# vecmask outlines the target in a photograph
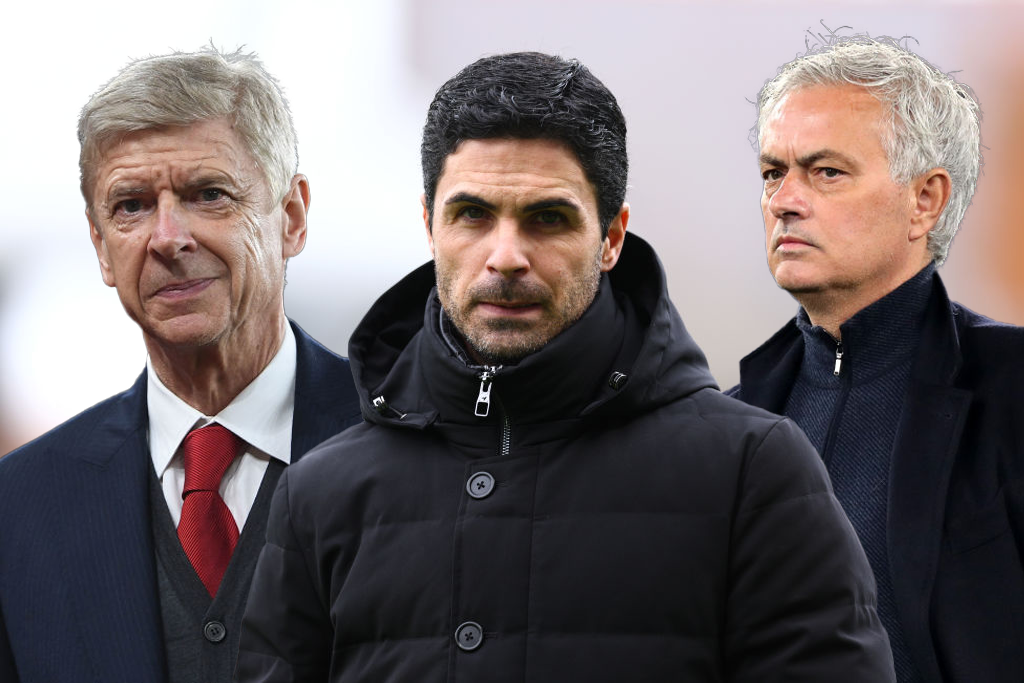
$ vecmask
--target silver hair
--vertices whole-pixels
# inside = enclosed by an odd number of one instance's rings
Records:
[[[255,55],[240,51],[224,52],[211,45],[192,53],[177,52],[133,61],[91,97],[82,110],[79,121],[81,188],[90,211],[95,170],[106,146],[118,138],[133,132],[172,126],[184,126],[210,119],[228,117],[246,148],[262,170],[271,193],[278,201],[284,196],[297,169],[298,157],[295,131],[289,107],[279,84],[265,69]]]
[[[874,37],[864,34],[842,36],[830,31],[808,42],[806,53],[781,67],[777,76],[767,82],[759,93],[756,133],[758,147],[765,123],[782,99],[791,91],[807,86],[856,84],[863,87],[880,101],[888,113],[882,141],[894,182],[904,184],[933,168],[943,167],[951,177],[951,197],[927,239],[928,249],[938,265],[944,263],[951,242],[973,197],[981,164],[980,123],[981,111],[972,91],[909,50],[901,41],[887,36]]]

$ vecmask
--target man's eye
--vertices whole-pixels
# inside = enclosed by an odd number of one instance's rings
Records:
[[[831,167],[825,167],[820,170],[827,178],[834,178],[838,177],[842,175],[842,171]]]
[[[765,181],[772,181],[779,180],[782,176],[781,170],[774,169],[768,169],[762,172],[762,176]]]
[[[217,188],[205,188],[199,192],[199,197],[202,202],[213,202],[227,195],[225,192]]]
[[[138,199],[127,199],[116,204],[115,209],[115,213],[130,214],[136,213],[142,210],[143,206],[142,201]]]
[[[461,216],[471,220],[478,220],[484,218],[485,214],[484,210],[479,207],[473,206],[467,206],[459,212]]]
[[[556,211],[542,211],[536,214],[535,218],[537,222],[546,225],[557,225],[565,220],[564,216],[560,213]]]

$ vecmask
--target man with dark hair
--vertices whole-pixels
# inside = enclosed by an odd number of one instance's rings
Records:
[[[666,294],[664,274],[650,246],[627,233],[625,122],[612,94],[581,64],[540,53],[488,57],[468,66],[440,89],[430,107],[424,134],[424,223],[434,258],[380,297],[349,342],[353,368],[367,423],[331,440],[283,475],[243,626],[237,676],[242,681],[872,681],[893,679],[887,640],[875,613],[871,572],[813,450],[792,423],[722,396]]]
[[[284,315],[283,293],[286,262],[305,246],[309,186],[297,169],[295,133],[283,93],[254,55],[210,49],[133,61],[84,106],[79,125],[82,185],[90,231],[104,283],[115,288],[127,313],[141,327],[148,355],[145,371],[128,391],[106,400],[0,460],[0,681],[7,683],[228,683],[234,668],[244,602],[264,539],[271,496],[282,469],[315,445],[359,420],[358,404],[347,362],[319,345]]]
[[[769,267],[779,286],[793,295],[801,305],[796,318],[740,363],[741,384],[730,392],[751,404],[789,416],[801,426],[822,455],[837,495],[860,537],[877,579],[879,612],[892,644],[898,681],[1019,683],[1024,671],[1024,330],[987,319],[949,300],[937,270],[973,196],[980,163],[979,108],[969,90],[889,37],[831,35],[782,69],[760,92],[757,134],[764,188],[761,200]]]

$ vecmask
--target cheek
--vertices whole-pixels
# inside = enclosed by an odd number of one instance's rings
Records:
[[[229,239],[223,241],[216,254],[226,265],[234,271],[234,277],[245,276],[251,278],[272,279],[282,268],[282,247],[279,235],[269,225],[256,220],[248,219],[231,231]]]
[[[449,303],[448,299],[452,296],[454,286],[452,265],[441,251],[435,251],[434,256],[435,275],[436,277],[439,295],[445,305]]]
[[[762,215],[763,225],[766,238],[769,238],[772,232],[774,223],[774,218],[769,209],[768,198],[765,194],[762,194],[760,204]]]
[[[106,254],[111,273],[116,278],[118,287],[127,289],[137,285],[142,277],[146,262],[147,252],[147,242],[141,236],[133,236],[126,239],[108,240]]]

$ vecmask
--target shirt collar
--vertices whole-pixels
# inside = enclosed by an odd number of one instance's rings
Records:
[[[208,417],[186,403],[170,391],[158,377],[147,356],[147,402],[149,418],[149,441],[150,451],[156,472],[160,475],[167,469],[181,442],[192,428],[214,422],[224,425],[251,447],[289,465],[291,458],[291,444],[296,365],[296,341],[290,325],[285,324],[285,337],[278,352],[262,372],[217,415]]]

